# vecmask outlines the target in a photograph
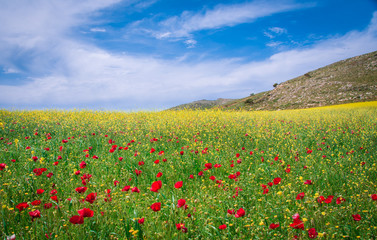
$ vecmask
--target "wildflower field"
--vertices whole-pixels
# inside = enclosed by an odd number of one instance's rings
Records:
[[[311,109],[267,112],[226,111],[217,110],[197,111],[193,110],[131,113],[82,111],[0,111],[0,210],[0,239],[218,239],[377,239],[377,102],[370,102]]]

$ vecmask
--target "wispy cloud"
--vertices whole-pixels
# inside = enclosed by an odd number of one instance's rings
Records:
[[[264,35],[271,39],[272,39],[283,34],[286,34],[287,33],[287,29],[279,27],[271,27],[266,31],[264,31]]]
[[[106,32],[106,29],[104,28],[91,28],[90,31],[93,32]]]
[[[149,32],[153,34],[153,36],[159,39],[168,38],[192,38],[192,34],[197,31],[213,29],[217,29],[225,27],[229,27],[244,23],[249,23],[254,21],[257,19],[279,13],[313,6],[313,4],[302,4],[283,1],[274,1],[270,2],[262,1],[254,1],[252,2],[247,2],[239,4],[232,4],[226,5],[220,4],[211,9],[202,10],[198,12],[185,11],[179,16],[174,16],[159,22],[156,26],[152,26]],[[148,20],[139,22],[134,27],[148,28],[148,26],[143,26]],[[277,28],[271,30],[281,30]],[[150,21],[147,25],[151,25]]]

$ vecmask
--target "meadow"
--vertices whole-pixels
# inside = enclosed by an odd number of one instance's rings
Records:
[[[120,112],[70,111],[0,111],[0,235],[2,239],[227,239],[377,239],[377,101],[301,110],[267,111],[249,112],[245,111],[195,110],[126,113]]]

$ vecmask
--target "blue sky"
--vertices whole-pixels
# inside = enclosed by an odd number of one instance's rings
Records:
[[[272,89],[275,82],[279,83],[340,60],[377,50],[377,2],[373,0],[352,1],[328,0],[299,1],[289,0],[272,1],[262,0],[253,1],[189,0],[185,1],[167,0],[84,0],[80,1],[68,0],[11,0],[0,0],[0,108],[17,109],[43,109],[48,108],[61,109],[158,110],[201,99],[240,98],[256,93]]]

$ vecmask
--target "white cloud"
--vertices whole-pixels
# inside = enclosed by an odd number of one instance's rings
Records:
[[[187,46],[187,48],[194,48],[196,46],[197,42],[197,41],[193,39],[189,39],[184,42]]]
[[[106,29],[102,28],[91,28],[90,31],[93,32],[106,32]]]
[[[283,34],[286,34],[287,32],[288,31],[284,28],[276,27],[271,27],[268,29],[269,30],[264,32],[264,35],[271,39],[272,39]]]

